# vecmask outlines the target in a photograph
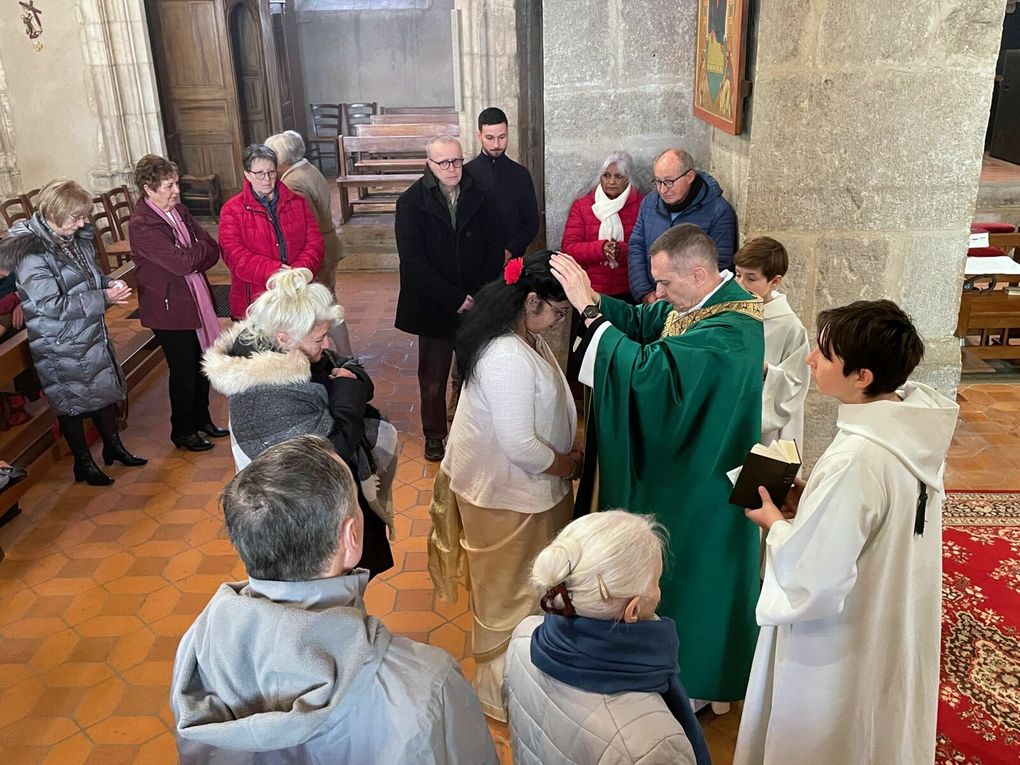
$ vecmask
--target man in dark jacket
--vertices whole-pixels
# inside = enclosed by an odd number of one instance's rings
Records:
[[[636,302],[655,303],[655,285],[651,276],[648,250],[656,239],[668,229],[679,224],[692,224],[697,226],[714,241],[717,249],[720,270],[732,268],[736,237],[736,217],[732,206],[724,199],[718,182],[708,173],[695,170],[693,158],[684,149],[666,149],[656,158],[653,168],[655,189],[658,193],[649,193],[642,201],[638,217],[628,244],[628,276],[631,292]]]
[[[494,199],[503,225],[505,260],[522,256],[537,234],[539,227],[539,211],[533,182],[529,172],[526,168],[507,157],[505,153],[508,140],[508,121],[504,111],[494,107],[483,109],[478,118],[478,135],[481,145],[481,152],[465,166],[468,174],[482,191]]]
[[[463,174],[463,153],[459,140],[450,136],[436,136],[427,145],[427,164],[423,177],[399,197],[396,207],[395,231],[400,262],[400,288],[395,323],[396,328],[418,336],[418,372],[426,460],[437,461],[443,458],[447,424],[445,393],[452,360],[459,315],[473,307],[473,295],[479,288],[499,275],[503,260],[503,236],[498,213],[493,202],[476,188],[469,177]]]

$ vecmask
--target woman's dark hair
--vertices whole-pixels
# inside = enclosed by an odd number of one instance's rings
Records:
[[[465,384],[470,380],[480,356],[494,339],[512,332],[522,319],[528,294],[534,292],[540,300],[553,301],[563,301],[567,299],[562,286],[550,270],[550,258],[554,251],[545,250],[524,256],[520,277],[514,284],[508,285],[502,275],[482,288],[474,297],[475,306],[464,315],[456,340],[456,357],[461,376]]]

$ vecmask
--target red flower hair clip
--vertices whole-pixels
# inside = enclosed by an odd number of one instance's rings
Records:
[[[515,258],[508,261],[504,269],[504,280],[507,285],[513,285],[519,280],[524,268],[523,263],[523,258]]]

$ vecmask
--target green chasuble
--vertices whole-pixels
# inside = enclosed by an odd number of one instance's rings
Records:
[[[637,513],[651,513],[670,530],[669,553],[661,583],[662,599],[658,612],[675,620],[679,636],[679,663],[682,681],[690,697],[721,702],[743,699],[757,637],[755,608],[759,592],[759,529],[727,500],[733,485],[724,473],[742,464],[750,449],[760,439],[764,341],[761,303],[730,279],[701,308],[680,318],[665,301],[635,307],[603,295],[600,309],[611,324],[597,344],[594,374],[593,403],[599,474],[598,509],[622,508]]]

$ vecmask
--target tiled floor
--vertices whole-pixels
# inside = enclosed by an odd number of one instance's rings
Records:
[[[144,468],[113,467],[114,486],[100,489],[72,483],[69,458],[62,461],[23,499],[24,514],[0,531],[7,559],[0,563],[0,759],[6,763],[172,763],[173,759],[172,721],[166,704],[167,684],[178,639],[221,581],[243,578],[244,571],[225,536],[216,502],[217,493],[234,472],[226,443],[203,455],[176,451],[169,445],[165,372],[160,372],[132,397],[131,422],[123,440],[134,451],[151,459]],[[376,383],[376,401],[404,435],[396,491],[398,540],[393,544],[397,567],[368,587],[367,604],[392,630],[448,649],[469,677],[475,667],[467,656],[470,622],[465,595],[456,604],[434,603],[425,565],[428,501],[435,467],[422,459],[413,340],[391,328],[396,296],[396,274],[343,274],[342,293],[355,345]],[[951,453],[947,484],[957,488],[1020,488],[1020,386],[966,386],[961,393],[963,420]],[[730,763],[739,715],[735,712],[705,722],[715,763]],[[490,727],[506,763],[510,761],[504,725]],[[225,423],[225,402],[217,397],[214,413]]]

